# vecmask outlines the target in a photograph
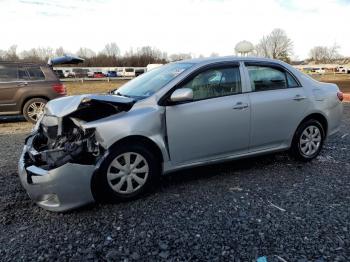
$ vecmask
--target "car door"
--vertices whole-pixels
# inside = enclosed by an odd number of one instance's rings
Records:
[[[8,113],[12,113],[18,111],[17,106],[18,101],[16,99],[16,95],[18,91],[25,83],[18,80],[18,66],[14,64],[5,64],[0,66],[0,113],[4,114]]]
[[[249,98],[251,106],[251,141],[250,145],[251,151],[257,151],[288,146],[294,131],[302,119],[308,105],[308,99],[303,88],[295,77],[283,67],[279,65],[271,63],[245,63],[246,68],[249,76],[251,87],[251,91],[249,94]]]
[[[242,89],[239,65],[234,63],[233,65],[217,66],[211,67],[201,71],[191,76],[176,88],[192,88],[194,96],[194,101],[166,106],[166,118],[167,136],[171,161],[175,164],[196,162],[202,160],[208,160],[223,157],[232,154],[246,152],[249,144],[250,113],[249,102],[246,94],[242,93]]]

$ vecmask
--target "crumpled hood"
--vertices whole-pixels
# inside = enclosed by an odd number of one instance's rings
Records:
[[[120,105],[124,104],[126,105],[130,105],[134,104],[134,100],[130,98],[121,96],[104,94],[89,94],[85,95],[81,95],[69,96],[56,99],[50,101],[46,104],[44,115],[50,115],[59,117],[63,117],[77,110],[82,104],[93,101],[99,101],[104,102],[115,105]]]

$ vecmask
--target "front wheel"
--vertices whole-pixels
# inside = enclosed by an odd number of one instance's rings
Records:
[[[323,126],[316,120],[311,119],[302,123],[298,128],[295,134],[292,142],[291,151],[292,156],[299,160],[304,161],[309,161],[315,158],[320,152],[322,148],[325,136],[325,132]]]
[[[125,200],[134,199],[140,196],[151,189],[157,182],[160,175],[160,163],[153,153],[144,146],[142,145],[122,145],[111,152],[102,162],[98,171],[94,176],[92,180],[92,190],[96,199],[96,200],[106,202],[117,202]]]

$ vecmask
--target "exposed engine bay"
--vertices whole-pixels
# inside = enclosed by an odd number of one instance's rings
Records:
[[[71,112],[67,115],[59,118],[47,109],[43,117],[33,133],[27,139],[26,144],[31,145],[25,158],[26,166],[35,164],[43,169],[48,170],[61,166],[69,162],[90,165],[95,165],[104,152],[106,150],[100,146],[95,137],[95,129],[91,128],[85,129],[81,126],[85,123],[101,119],[124,111],[128,111],[132,107],[133,103],[121,103],[117,101],[109,100],[96,99],[89,97],[85,97],[80,102],[75,111]]]

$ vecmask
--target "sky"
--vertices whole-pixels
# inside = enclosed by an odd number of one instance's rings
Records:
[[[75,52],[81,47],[86,47],[98,51],[102,50],[106,43],[116,42],[123,53],[131,48],[135,49],[142,46],[153,46],[169,54],[178,53],[191,53],[195,56],[201,55],[208,56],[214,52],[220,55],[234,55],[234,47],[239,41],[244,40],[257,44],[260,38],[269,33],[275,28],[283,28],[294,43],[294,59],[306,59],[311,48],[315,46],[330,46],[336,43],[340,46],[340,53],[345,56],[350,56],[350,0],[194,0],[36,0],[0,0],[0,22],[1,26],[0,49],[6,49],[14,44],[18,45],[19,51],[36,47],[49,47],[56,48],[62,46],[71,52]]]

